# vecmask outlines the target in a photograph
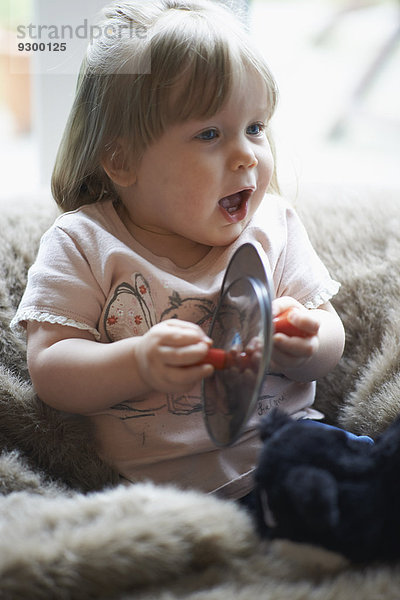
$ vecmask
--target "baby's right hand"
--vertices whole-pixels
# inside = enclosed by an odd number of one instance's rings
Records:
[[[209,364],[200,365],[196,364],[205,356],[212,342],[198,325],[177,319],[170,319],[154,326],[145,334],[138,339],[135,348],[136,361],[141,378],[152,390],[167,393],[188,391],[202,379],[211,375],[215,369]]]

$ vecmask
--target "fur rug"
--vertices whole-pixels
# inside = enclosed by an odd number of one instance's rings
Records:
[[[341,290],[332,302],[343,320],[346,332],[346,346],[344,356],[338,367],[319,383],[317,403],[330,421],[359,434],[368,434],[373,437],[384,430],[400,412],[400,202],[400,191],[362,189],[348,191],[335,187],[325,189],[313,188],[303,191],[297,202],[297,208],[306,226],[314,246],[334,277],[342,284]]]
[[[90,445],[91,433],[85,420],[54,411],[42,405],[33,392],[26,369],[24,340],[13,335],[7,327],[24,288],[27,268],[35,256],[39,237],[55,217],[48,198],[31,198],[29,214],[14,201],[0,217],[0,597],[9,600],[27,599],[192,600],[288,600],[301,600],[398,599],[400,583],[400,563],[353,566],[339,556],[314,548],[278,541],[269,544],[259,540],[246,513],[234,504],[197,493],[150,485],[118,486],[116,475],[96,457]],[[318,384],[317,405],[328,415],[328,420],[354,431],[374,435],[384,430],[400,411],[400,205],[398,195],[384,191],[361,190],[354,194],[336,187],[304,190],[295,201],[317,250],[342,287],[334,303],[346,326],[346,351],[338,367]]]

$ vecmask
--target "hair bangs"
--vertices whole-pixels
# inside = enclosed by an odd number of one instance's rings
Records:
[[[220,52],[215,52],[211,61],[196,53],[190,58],[183,73],[180,74],[176,92],[169,100],[167,120],[170,122],[185,121],[189,119],[200,119],[212,116],[220,110],[229,96],[232,86],[232,66],[224,48],[220,48]]]
[[[228,99],[234,85],[240,85],[250,71],[261,78],[265,85],[269,119],[274,112],[277,100],[277,90],[275,82],[264,60],[255,48],[249,47],[249,40],[243,37],[243,31],[237,28],[235,23],[228,29],[221,21],[217,6],[214,21],[204,19],[201,13],[196,14],[179,11],[179,19],[175,18],[173,36],[170,28],[168,37],[163,34],[161,43],[154,42],[152,49],[152,76],[154,96],[151,100],[151,106],[158,111],[161,133],[168,124],[194,119],[206,118],[212,116],[220,110]],[[159,63],[159,56],[169,56],[169,65]]]

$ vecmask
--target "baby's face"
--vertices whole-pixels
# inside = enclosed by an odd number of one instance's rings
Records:
[[[147,148],[135,173],[135,183],[123,192],[123,202],[130,215],[130,220],[143,231],[148,231],[149,235],[147,246],[151,245],[151,233],[168,234],[164,239],[166,244],[173,241],[185,254],[195,245],[209,246],[224,246],[230,244],[240,235],[261,202],[271,179],[274,167],[272,155],[265,130],[268,111],[266,90],[260,77],[250,73],[246,74],[241,84],[234,85],[231,94],[221,110],[211,117],[200,120],[190,120],[169,126],[160,138]]]

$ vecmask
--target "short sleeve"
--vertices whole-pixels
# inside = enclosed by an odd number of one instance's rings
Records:
[[[279,274],[279,278],[276,289],[276,293],[279,297],[287,295],[295,298],[307,308],[315,308],[328,301],[339,291],[340,284],[331,277],[327,269],[317,254],[310,241],[305,228],[293,207],[287,204],[285,213],[286,229],[286,242],[280,255],[276,269]]]
[[[28,272],[27,286],[17,312],[10,325],[14,330],[28,321],[47,322],[69,326],[90,331],[96,339],[100,338],[98,323],[105,298],[104,294],[94,275],[88,260],[76,241],[63,229],[56,224],[43,235],[36,260]]]

